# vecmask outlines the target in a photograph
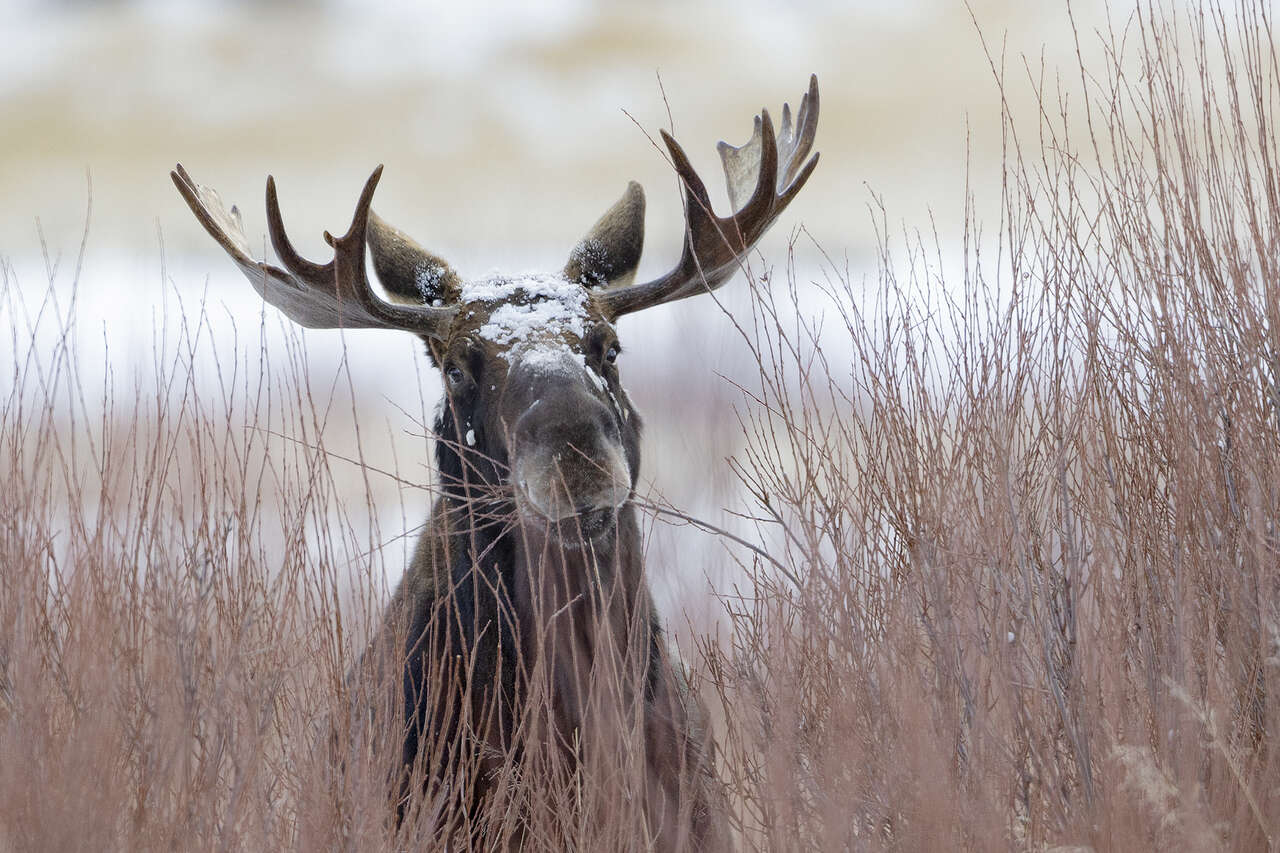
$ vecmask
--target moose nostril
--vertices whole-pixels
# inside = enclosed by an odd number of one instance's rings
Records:
[[[574,519],[590,525],[606,519],[625,502],[630,491],[630,478],[621,447],[606,445],[593,454],[562,452],[547,447],[530,449],[517,455],[512,476],[525,503],[543,517],[555,521]]]
[[[587,511],[581,515],[581,526],[586,530],[594,530],[599,529],[607,525],[612,519],[616,511],[611,508],[601,508]]]

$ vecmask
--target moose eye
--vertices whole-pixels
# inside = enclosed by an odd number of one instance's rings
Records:
[[[619,353],[619,348],[615,345],[608,348],[605,354],[605,361],[610,364],[616,363]]]
[[[461,384],[465,378],[465,374],[460,368],[455,365],[451,365],[445,371],[446,377],[450,385],[457,386]]]

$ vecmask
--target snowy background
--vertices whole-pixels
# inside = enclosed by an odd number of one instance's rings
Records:
[[[193,219],[168,180],[175,161],[242,208],[251,244],[264,244],[263,179],[275,174],[289,231],[303,253],[324,260],[321,230],[344,231],[362,182],[377,163],[387,164],[374,206],[387,218],[468,274],[560,269],[572,244],[633,178],[644,184],[650,205],[642,278],[662,273],[676,260],[682,223],[676,180],[649,137],[670,124],[723,205],[716,141],[744,142],[759,108],[797,102],[813,72],[821,82],[822,109],[816,146],[823,159],[812,181],[760,246],[766,263],[783,263],[789,239],[800,226],[855,278],[875,268],[872,211],[882,197],[891,226],[937,230],[945,255],[958,251],[967,179],[980,213],[999,210],[1000,99],[982,39],[1015,77],[1068,61],[1074,51],[1066,9],[1007,0],[955,1],[878,2],[592,3],[563,0],[533,4],[305,2],[0,2],[0,256],[7,293],[36,308],[50,290],[67,305],[75,292],[75,337],[84,382],[129,387],[156,367],[157,340],[207,303],[212,351],[255,359],[260,327],[268,350],[288,333]],[[737,391],[722,377],[750,377],[746,347],[711,300],[689,300],[622,320],[623,377],[647,422],[644,477],[677,506],[732,529],[736,493],[723,460],[735,448]],[[344,357],[359,390],[351,407],[373,422],[361,434],[370,463],[425,478],[425,449],[415,423],[440,394],[411,337],[386,333],[308,332],[303,340],[313,377],[333,376]],[[649,558],[663,607],[670,613],[677,594],[725,578],[721,544],[702,533],[659,527]],[[425,516],[429,496],[374,483],[386,512],[379,534],[397,550],[410,546],[396,535]],[[822,275],[819,250],[804,236],[795,245],[801,282]],[[325,438],[333,451],[355,441],[351,425],[335,417]],[[10,298],[3,326],[31,335],[31,316]],[[726,308],[744,311],[745,286],[727,286]],[[1082,3],[1074,13],[1087,34],[1099,4]],[[91,210],[83,268],[75,271],[87,210]],[[385,555],[392,577],[404,558]],[[823,343],[838,359],[840,340]],[[36,337],[59,331],[45,322]]]

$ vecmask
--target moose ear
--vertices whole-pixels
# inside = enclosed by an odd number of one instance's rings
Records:
[[[404,233],[390,225],[370,210],[366,237],[379,281],[392,299],[403,304],[450,305],[458,300],[461,282],[452,267],[442,259],[424,249]]]
[[[612,287],[629,285],[634,278],[643,248],[645,202],[643,190],[637,182],[631,181],[622,196],[595,224],[589,232],[574,248],[564,269],[565,277],[589,287]]]

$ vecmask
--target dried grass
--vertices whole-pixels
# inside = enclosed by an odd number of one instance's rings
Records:
[[[863,287],[832,263],[822,312],[803,310],[794,269],[752,278],[754,314],[737,322],[759,360],[758,384],[743,389],[743,445],[731,465],[755,508],[756,550],[740,549],[745,581],[724,599],[725,621],[699,640],[693,679],[715,722],[728,825],[749,849],[1269,849],[1280,824],[1280,768],[1269,746],[1280,706],[1270,682],[1280,660],[1280,469],[1280,152],[1274,123],[1280,80],[1268,6],[1246,2],[1231,10],[1143,7],[1099,36],[1079,34],[1081,68],[1062,76],[991,53],[995,85],[1036,87],[1039,116],[1005,115],[1004,218],[987,232],[969,218],[961,264],[919,232],[892,233],[878,199],[871,210],[880,250],[877,278]],[[384,603],[380,553],[343,516],[363,498],[338,485],[319,434],[327,411],[296,349],[270,355],[279,372],[249,372],[235,355],[212,381],[197,377],[203,314],[158,352],[160,383],[126,396],[81,387],[69,338],[36,348],[35,326],[71,322],[73,306],[25,306],[9,272],[4,291],[15,368],[0,428],[0,849],[397,849],[468,844],[476,821],[538,849],[644,848],[643,823],[627,796],[644,782],[624,737],[610,766],[501,761],[507,811],[455,823],[445,801],[426,800],[395,834],[379,742],[343,741],[343,762],[333,760],[333,723],[366,701],[343,684]],[[1086,114],[1089,138],[1068,138],[1069,118]],[[833,335],[849,341],[851,362],[833,361]]]

